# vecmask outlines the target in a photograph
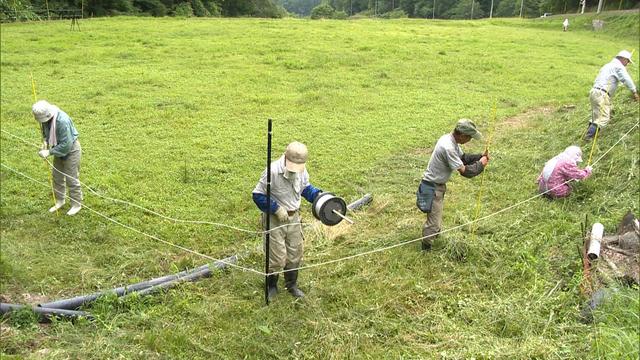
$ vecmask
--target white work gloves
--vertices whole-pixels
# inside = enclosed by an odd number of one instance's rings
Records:
[[[289,217],[287,211],[281,206],[279,206],[275,213],[275,214],[277,218],[280,222],[284,222],[289,220]]]
[[[45,149],[38,151],[39,156],[43,157],[41,158],[46,158],[50,155],[50,151],[46,149]]]
[[[587,170],[590,172],[591,172],[593,171],[593,167],[592,166],[588,166],[584,169]]]

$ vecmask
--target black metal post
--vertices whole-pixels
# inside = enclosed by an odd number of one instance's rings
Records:
[[[265,215],[265,274],[269,274],[269,265],[270,243],[270,218],[271,196],[271,171],[270,166],[271,162],[272,132],[272,119],[268,118],[267,155],[266,169],[267,175],[267,211]],[[265,299],[266,305],[269,305],[268,292],[268,275],[265,275]]]

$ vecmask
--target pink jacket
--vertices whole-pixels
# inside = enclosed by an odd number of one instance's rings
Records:
[[[579,169],[575,163],[563,159],[558,162],[552,172],[546,184],[541,173],[537,180],[539,185],[539,191],[542,193],[548,189],[550,190],[547,194],[552,197],[557,198],[565,197],[570,194],[571,190],[569,183],[563,184],[565,182],[572,179],[579,180],[586,178],[591,175],[591,169]]]

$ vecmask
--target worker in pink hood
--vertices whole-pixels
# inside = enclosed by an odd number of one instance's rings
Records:
[[[592,172],[592,167],[588,166],[584,169],[580,169],[576,163],[582,162],[582,151],[580,147],[576,146],[569,146],[564,151],[547,162],[537,180],[539,187],[539,192],[550,198],[559,198],[568,196],[571,192],[571,188],[569,184],[569,180],[579,180],[584,179],[590,176]]]

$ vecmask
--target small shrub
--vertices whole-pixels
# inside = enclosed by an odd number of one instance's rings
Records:
[[[195,14],[193,14],[193,10],[190,3],[181,3],[176,6],[174,10],[174,16],[179,17],[191,17]]]
[[[342,11],[335,11],[333,15],[333,19],[344,20],[348,18],[348,16],[346,12]]]
[[[386,19],[390,19],[407,18],[408,16],[404,10],[400,9],[395,9],[393,10],[388,12],[381,15],[379,16]]]
[[[197,17],[204,17],[211,16],[209,12],[205,7],[202,1],[200,0],[191,0],[191,6],[193,10],[193,14]]]
[[[323,3],[313,8],[311,12],[311,19],[332,19],[335,11],[334,8],[330,5],[326,3]]]

